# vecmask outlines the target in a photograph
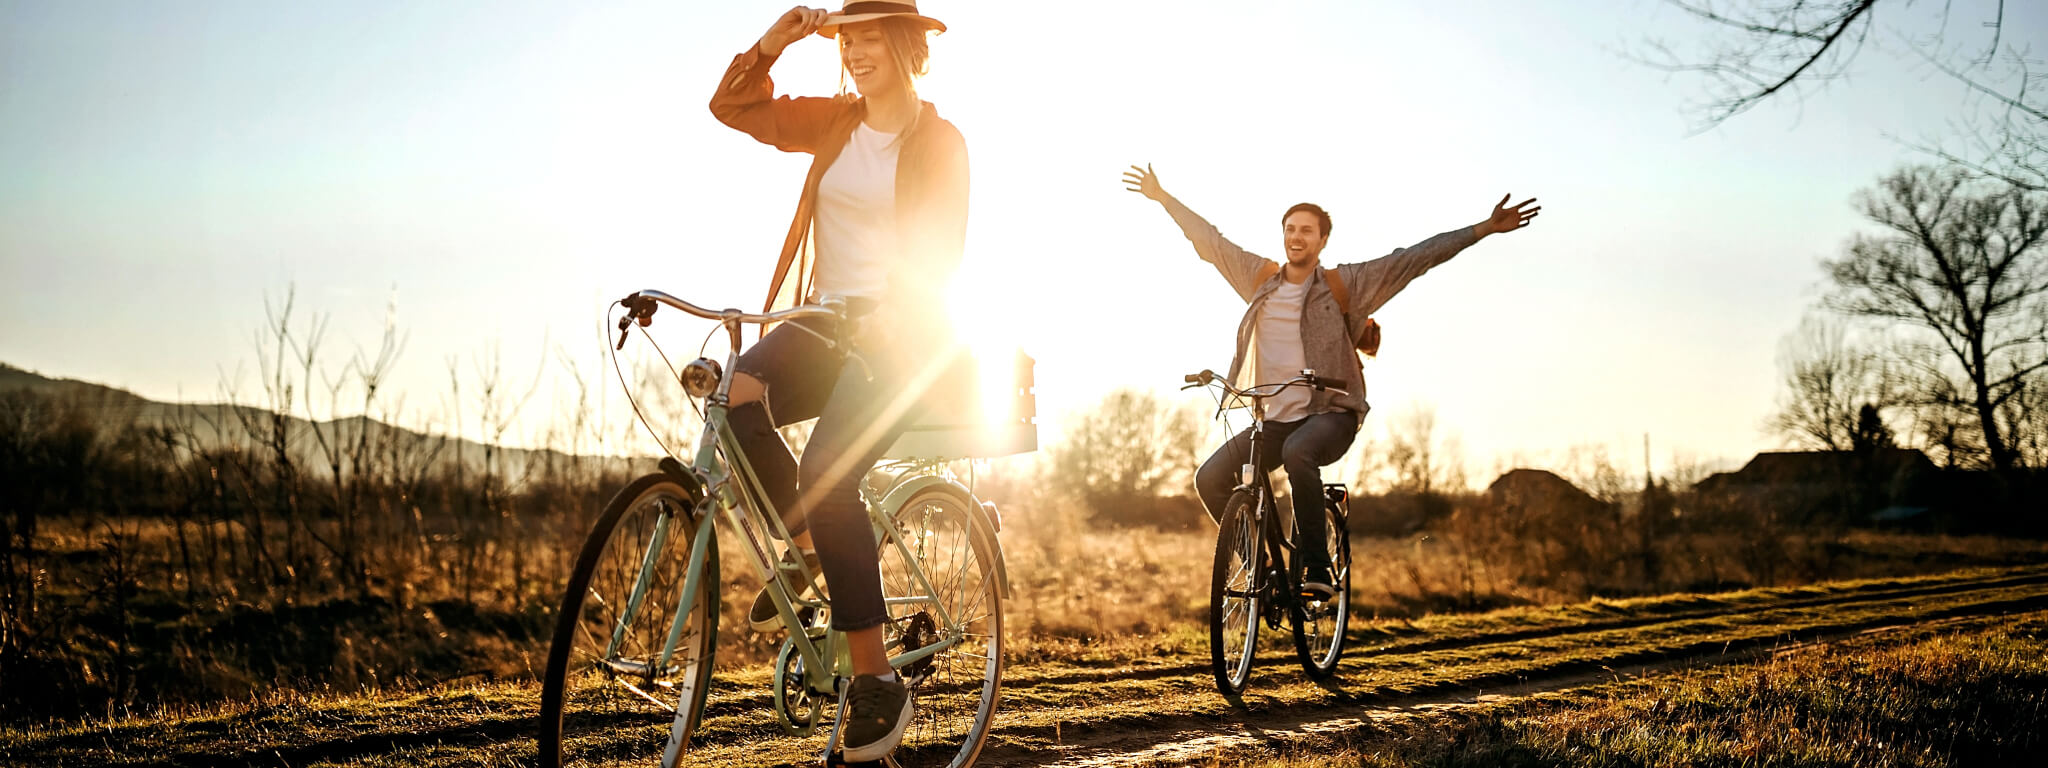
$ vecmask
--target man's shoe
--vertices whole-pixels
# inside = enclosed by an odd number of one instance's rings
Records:
[[[857,675],[849,683],[847,689],[846,719],[841,729],[840,743],[844,761],[848,763],[877,761],[888,755],[899,744],[912,715],[912,702],[907,686],[900,680],[885,682],[874,676]]]
[[[748,618],[750,627],[756,632],[769,633],[783,627],[779,614],[765,584],[753,601]],[[785,583],[793,583],[802,576],[795,568],[795,555],[801,551],[793,546],[784,553],[777,566],[778,573],[787,576]],[[803,564],[814,577],[820,574],[820,563],[815,552],[803,553]],[[810,591],[808,584],[799,595]]]
[[[1300,588],[1301,594],[1312,601],[1325,602],[1333,600],[1337,595],[1330,569],[1326,567],[1311,567],[1306,570]]]

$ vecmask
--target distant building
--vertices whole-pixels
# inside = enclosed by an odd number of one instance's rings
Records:
[[[1607,505],[1556,474],[1545,470],[1522,468],[1509,471],[1498,478],[1487,489],[1488,500],[1498,509],[1589,514],[1608,511]]]
[[[1739,471],[1713,474],[1693,486],[1693,507],[1707,513],[1737,506],[1770,513],[1779,522],[1869,522],[1881,509],[1892,519],[1909,510],[1930,508],[1942,472],[1919,450],[1887,448],[1862,451],[1780,451],[1759,453]]]

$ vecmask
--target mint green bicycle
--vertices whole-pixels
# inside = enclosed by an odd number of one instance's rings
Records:
[[[594,524],[571,573],[552,641],[543,686],[538,755],[543,766],[609,762],[658,751],[662,767],[679,764],[705,715],[718,627],[720,550],[713,520],[722,518],[740,546],[742,559],[763,578],[787,633],[770,676],[772,704],[783,733],[804,738],[826,728],[823,761],[836,761],[841,714],[826,718],[825,702],[838,696],[851,674],[844,635],[830,629],[830,601],[803,588],[823,581],[804,564],[776,558],[769,538],[788,539],[789,532],[751,471],[726,418],[731,365],[738,359],[742,325],[844,315],[843,304],[808,305],[766,314],[707,310],[657,291],[641,291],[621,300],[620,344],[634,321],[646,325],[660,304],[718,322],[730,336],[732,352],[725,367],[703,357],[684,366],[678,378],[689,395],[702,400],[703,429],[691,465],[666,457],[656,472],[633,481],[615,495]],[[1004,663],[1002,605],[1009,591],[999,540],[1000,515],[948,472],[948,460],[1033,450],[1036,438],[1029,416],[1013,417],[994,433],[977,428],[972,444],[942,439],[959,424],[917,425],[862,482],[877,541],[889,620],[883,630],[892,665],[908,684],[915,702],[915,716],[891,762],[961,768],[976,760],[998,707]],[[1027,380],[1015,394],[1023,410],[1031,407]]]

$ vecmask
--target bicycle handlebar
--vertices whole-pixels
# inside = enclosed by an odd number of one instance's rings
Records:
[[[657,307],[664,304],[689,314],[706,319],[716,320],[732,328],[744,323],[764,324],[809,317],[844,317],[845,300],[834,297],[824,299],[822,304],[804,305],[768,313],[747,313],[738,309],[710,310],[657,290],[640,290],[618,301],[628,311],[616,324],[621,334],[616,348],[622,348],[632,323],[637,319],[642,326],[650,325]]]
[[[1197,373],[1184,375],[1183,380],[1188,384],[1183,389],[1215,383],[1220,385],[1228,395],[1258,399],[1271,397],[1291,386],[1308,386],[1318,391],[1332,391],[1342,396],[1349,392],[1336,385],[1341,382],[1317,375],[1311,370],[1305,370],[1295,377],[1284,382],[1273,384],[1262,384],[1243,389],[1239,389],[1210,370],[1206,369]],[[1272,391],[1262,391],[1268,388]]]

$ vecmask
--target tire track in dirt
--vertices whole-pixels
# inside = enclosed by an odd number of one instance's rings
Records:
[[[2048,611],[2048,589],[2026,594],[1946,606],[1912,615],[1891,615],[1846,622],[1812,625],[1782,634],[1734,640],[1709,640],[1646,652],[1620,654],[1611,658],[1533,667],[1511,674],[1475,675],[1397,693],[1379,691],[1354,693],[1333,704],[1311,703],[1239,711],[1224,717],[1173,717],[1095,722],[1084,730],[1069,727],[1055,745],[1038,742],[1027,748],[987,748],[979,765],[1000,768],[1028,766],[1088,767],[1174,765],[1205,761],[1221,750],[1255,747],[1270,748],[1371,729],[1390,718],[1426,716],[1447,710],[1499,703],[1540,694],[1569,692],[1685,666],[1716,666],[1745,662],[1770,654],[1862,635],[1932,628],[2012,615]]]
[[[1766,611],[1776,611],[1960,593],[1988,588],[2048,584],[2048,568],[2031,567],[2003,574],[1908,586],[1874,585],[1864,589],[1816,597],[1609,618],[1518,629],[1498,630],[1452,636],[1426,636],[1403,638],[1365,647],[1347,647],[1344,654],[1346,662],[1383,655],[1470,648],[1491,644],[1555,638]],[[1004,680],[1005,690],[1110,680],[1127,681],[1209,673],[1209,661],[1202,659],[1190,662],[1156,665],[1140,670],[1101,668],[1067,668],[1051,673],[1022,675]],[[1292,650],[1261,651],[1258,664],[1295,663]],[[1361,633],[1356,628],[1350,633],[1354,643]]]
[[[1249,709],[1219,710],[1204,649],[1143,670],[1061,668],[1048,674],[1014,666],[1005,681],[1005,701],[979,765],[1113,764],[1179,761],[1179,756],[1294,732],[1304,739],[1383,715],[1458,704],[1475,688],[1536,692],[1561,690],[1632,668],[1653,670],[1684,663],[1728,663],[1740,654],[1870,630],[1924,625],[1929,622],[2048,607],[2048,568],[2027,566],[1996,573],[1910,584],[1878,583],[1827,595],[1450,636],[1423,636],[1347,653],[1340,679],[1308,694],[1318,700],[1287,703],[1259,695]],[[268,766],[370,760],[419,747],[465,747],[521,761],[531,759],[533,721],[528,706],[476,714],[465,722],[413,730],[374,729],[364,733],[261,746],[242,745],[229,755],[206,749],[203,738],[125,764],[184,768],[197,765]],[[1481,673],[1448,663],[1442,676],[1376,687],[1372,675],[1397,660],[1416,666],[1434,655],[1547,640],[1565,641],[1564,650],[1600,649],[1609,634],[1668,626],[1674,631],[1732,616],[1746,621],[1717,631],[1751,630],[1752,634],[1733,640],[1712,637],[1578,659],[1534,660],[1503,671]],[[730,715],[733,725],[703,735],[712,751],[751,764],[801,764],[815,752],[812,742],[776,737],[766,686],[714,691],[708,714]],[[1310,688],[1290,650],[1261,654],[1255,692]],[[1149,698],[1200,702],[1194,714],[1116,712]],[[1090,703],[1076,707],[1060,703],[1061,684],[1100,684]],[[1840,621],[1790,614],[1830,607],[1866,610],[1862,618]],[[76,739],[103,740],[84,734],[43,743],[45,750]],[[1783,632],[1767,623],[1783,615]]]

